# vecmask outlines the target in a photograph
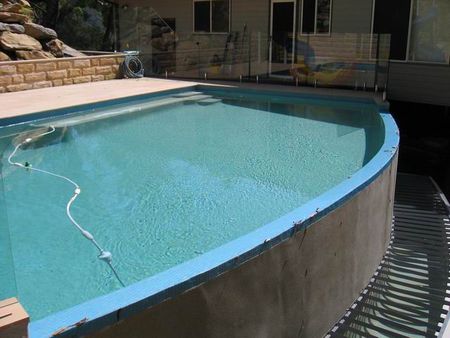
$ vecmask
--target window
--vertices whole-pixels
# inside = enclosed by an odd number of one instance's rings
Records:
[[[229,0],[194,0],[194,32],[201,32],[214,33],[229,32],[230,11]]]
[[[302,25],[301,29],[302,33],[307,34],[329,34],[331,30],[331,14],[332,0],[303,0]]]
[[[411,62],[425,62],[450,63],[450,31],[447,26],[450,21],[450,1],[446,0],[397,0],[394,2],[391,0],[376,0],[375,5],[373,33],[390,34],[390,59]]]
[[[375,5],[373,27],[373,34],[390,34],[390,59],[395,60],[405,60],[407,55],[408,31],[409,27],[410,9],[411,5],[410,0],[376,0]]]
[[[445,63],[449,62],[450,54],[450,31],[449,27],[450,17],[450,0],[414,0],[412,10],[412,15],[410,39],[409,58],[410,61],[415,61],[436,62]]]
[[[331,0],[317,0],[316,5],[316,21],[315,25],[316,29],[316,33],[326,33],[326,34],[330,33],[330,29],[331,7]]]

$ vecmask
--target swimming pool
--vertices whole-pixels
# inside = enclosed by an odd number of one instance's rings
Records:
[[[207,262],[219,251],[227,251],[234,245],[241,245],[242,253],[252,251],[242,240],[281,219],[355,176],[381,153],[385,156],[385,166],[394,155],[386,152],[386,122],[373,103],[240,91],[201,87],[191,91],[175,92],[86,108],[53,117],[2,128],[2,172],[5,208],[8,219],[17,295],[40,330],[66,308],[81,309],[84,303],[106,298],[109,294],[131,288],[152,277],[153,282],[170,269],[187,269],[189,264]],[[82,192],[72,209],[78,222],[91,232],[102,246],[113,254],[112,265],[117,272],[118,279],[106,264],[97,258],[97,250],[68,221],[64,208],[74,189],[67,182],[51,176],[9,165],[7,158],[22,139],[48,132],[56,130],[19,148],[14,160],[65,176],[78,183]],[[270,231],[282,233],[274,225]],[[230,249],[230,256],[227,261],[237,254]],[[316,213],[325,209],[317,204]],[[308,226],[306,221],[295,230]]]

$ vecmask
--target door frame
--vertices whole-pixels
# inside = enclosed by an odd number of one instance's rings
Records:
[[[292,12],[293,17],[292,40],[292,60],[291,64],[293,65],[295,62],[295,43],[296,35],[297,5],[297,0],[270,0],[270,27],[269,34],[270,32],[269,41],[269,76],[276,77],[286,77],[282,75],[272,75],[272,54],[273,32],[273,25],[274,3],[293,3],[293,14]]]

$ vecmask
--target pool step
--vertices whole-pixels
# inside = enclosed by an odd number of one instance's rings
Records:
[[[189,103],[193,103],[197,102],[201,100],[211,99],[213,97],[210,95],[198,94],[200,95],[195,95],[187,97],[184,98],[184,103],[189,104]]]
[[[195,102],[195,101],[203,98],[203,95],[196,95],[200,98],[175,98],[171,97],[135,105],[111,109],[112,108],[101,108],[92,113],[86,112],[88,114],[58,120],[54,122],[47,122],[36,126],[41,127],[48,127],[51,125],[57,128],[69,127],[81,124],[95,121],[129,113],[137,113],[142,111],[146,111],[150,109],[154,109],[176,104],[181,104],[187,101],[191,102]]]
[[[184,92],[172,95],[172,97],[179,98],[185,98],[190,97],[195,95],[199,95],[203,94],[202,92],[194,91],[187,91],[189,92]]]
[[[210,105],[221,102],[223,101],[221,99],[211,98],[206,98],[208,99],[204,99],[197,101],[197,104],[207,106],[205,105]]]
[[[23,143],[20,149],[31,149],[45,147],[54,144],[62,142],[64,138],[68,128],[54,128],[57,129],[53,132],[40,136],[41,135],[51,130],[48,126],[30,130],[26,132],[20,134],[13,138],[12,143],[14,146],[20,143]],[[32,142],[24,142],[27,138],[31,138]]]

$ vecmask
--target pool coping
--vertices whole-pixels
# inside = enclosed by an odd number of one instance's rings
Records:
[[[285,215],[249,233],[193,259],[123,288],[72,307],[52,314],[44,318],[30,323],[29,334],[31,338],[51,336],[58,332],[60,336],[73,335],[84,335],[113,324],[144,309],[155,305],[208,281],[225,272],[236,267],[309,227],[325,215],[345,203],[377,178],[390,164],[398,151],[399,139],[399,131],[386,106],[368,98],[358,98],[356,101],[377,104],[384,127],[385,138],[382,146],[376,155],[362,168],[346,180],[314,199]],[[192,83],[192,85],[181,88],[171,89],[98,102],[94,105],[102,105],[106,103],[119,103],[142,98],[156,97],[182,91],[197,89],[211,89],[211,85],[202,83]],[[90,102],[89,104],[30,114],[0,120],[0,125],[10,124],[15,120],[18,124],[31,119],[62,115],[92,106]],[[292,96],[293,93],[279,92],[272,90],[265,90],[261,85],[256,88],[247,87],[247,91],[274,93],[285,96]],[[323,98],[324,95],[294,93],[301,96]],[[326,99],[343,100],[342,96],[327,95]],[[350,95],[346,99],[356,102]]]

